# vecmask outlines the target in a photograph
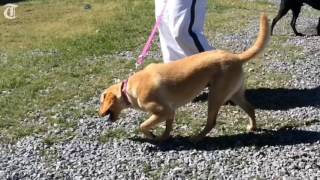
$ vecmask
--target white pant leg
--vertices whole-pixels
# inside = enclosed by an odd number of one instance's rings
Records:
[[[171,5],[174,0],[168,0],[168,4],[167,5],[164,13],[162,19],[159,29],[160,44],[162,53],[163,59],[165,63],[170,62],[170,60],[175,60],[184,57],[184,55],[183,51],[177,43],[172,34],[171,31],[169,24],[170,24],[170,15],[169,10],[172,5]],[[165,4],[165,0],[155,0],[155,11],[156,17],[160,16],[162,10]]]
[[[164,12],[163,20],[160,26],[160,36],[161,48],[164,62],[168,62],[172,61],[201,52],[213,49],[209,44],[203,32],[203,27],[204,27],[207,4],[207,0],[168,0],[168,2],[165,13]],[[164,4],[164,0],[155,0],[156,4],[156,15],[160,14]]]
[[[195,2],[195,13],[194,11],[195,16],[194,19],[195,17],[194,23],[192,27],[192,31],[195,33],[204,49],[204,51],[209,51],[215,49],[212,45],[210,45],[204,33],[204,28],[206,17],[208,5],[207,0],[193,0],[197,2]]]

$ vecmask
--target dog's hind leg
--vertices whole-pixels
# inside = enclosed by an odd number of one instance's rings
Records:
[[[292,9],[292,13],[293,15],[291,22],[291,26],[295,34],[295,35],[300,36],[304,36],[304,34],[300,33],[296,30],[296,22],[301,10],[301,6],[297,7],[296,7]]]
[[[245,91],[244,87],[240,87],[242,88],[237,92],[235,93],[231,99],[231,101],[238,105],[249,115],[250,119],[249,125],[247,126],[247,130],[250,131],[254,131],[258,128],[256,126],[255,111],[251,104],[246,100],[245,95]]]
[[[217,86],[210,86],[208,98],[208,115],[206,124],[204,128],[198,135],[191,137],[191,141],[196,142],[200,141],[200,140],[208,134],[216,124],[217,115],[220,108],[227,100],[229,100],[232,94],[232,87],[229,86],[230,83],[223,82],[221,83],[217,83],[221,85]],[[224,82],[224,79],[220,80]]]
[[[274,27],[279,20],[285,15],[286,15],[289,10],[288,6],[284,5],[286,4],[282,4],[281,3],[280,8],[276,17],[273,19],[271,27],[271,34],[272,36],[273,32]]]
[[[221,106],[224,102],[224,100],[219,100],[215,95],[215,98],[213,98],[213,92],[214,91],[210,90],[208,100],[208,115],[206,124],[203,130],[197,135],[191,137],[190,140],[193,142],[197,142],[199,141],[209,133],[216,124],[216,120],[218,113],[219,110]]]

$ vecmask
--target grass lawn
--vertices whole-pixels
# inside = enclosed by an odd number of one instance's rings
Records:
[[[18,18],[10,21],[0,16],[0,52],[2,58],[0,62],[0,132],[10,139],[15,139],[32,133],[36,131],[46,131],[46,124],[40,125],[35,121],[39,116],[46,117],[48,123],[56,123],[65,125],[64,118],[50,118],[58,112],[65,112],[77,119],[83,112],[72,108],[80,102],[85,102],[96,95],[108,84],[112,83],[112,77],[126,76],[128,68],[133,66],[133,61],[121,61],[103,58],[94,58],[108,54],[113,54],[126,50],[134,50],[141,45],[152,24],[153,5],[151,1],[112,0],[98,1],[83,1],[73,0],[69,1],[57,0],[33,1],[20,2],[16,12]],[[93,110],[87,113],[97,114]],[[84,8],[90,4],[90,9]]]
[[[134,61],[122,60],[109,56],[125,51],[131,51],[136,52],[142,48],[154,22],[154,5],[152,0],[47,0],[28,0],[17,3],[19,6],[16,11],[18,18],[14,20],[8,20],[0,15],[0,142],[12,142],[19,138],[35,133],[45,132],[49,124],[58,124],[58,126],[67,128],[76,126],[75,122],[67,122],[65,118],[76,120],[84,116],[96,116],[97,110],[92,107],[78,108],[79,104],[84,103],[99,95],[103,88],[113,83],[114,79],[124,79],[134,67]],[[256,3],[237,0],[210,0],[206,28],[207,32],[213,36],[216,32],[235,33],[239,31],[253,19],[258,18],[261,11],[271,11],[274,15],[276,8],[262,0]],[[40,118],[44,118],[46,123],[40,124],[36,121]],[[250,86],[254,86],[256,81],[250,80]],[[55,116],[60,113],[64,116]],[[177,117],[186,117],[182,114]],[[0,11],[5,10],[1,6]]]

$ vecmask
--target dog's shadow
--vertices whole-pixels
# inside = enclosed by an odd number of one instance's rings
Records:
[[[286,110],[298,107],[320,107],[320,86],[312,89],[286,89],[282,88],[272,89],[268,88],[250,89],[246,90],[246,97],[248,100],[255,108],[269,110]],[[208,93],[203,93],[196,98],[193,102],[206,101],[208,97]]]
[[[142,138],[131,138],[131,140],[141,142],[146,142],[156,145],[148,148],[152,151],[187,150],[197,149],[198,150],[206,150],[210,151],[215,150],[221,150],[231,148],[237,148],[247,146],[254,146],[258,148],[264,146],[291,145],[297,144],[312,143],[320,141],[320,132],[302,130],[298,130],[293,127],[284,127],[278,130],[261,130],[256,133],[248,133],[233,135],[227,135],[216,137],[207,137],[197,144],[191,142],[188,137],[176,137],[172,138],[166,142],[160,144],[156,142]],[[320,107],[320,86],[312,89],[285,89],[281,88],[275,89],[264,88],[256,89],[250,89],[246,91],[246,96],[249,102],[259,109],[272,110],[286,110],[298,107]],[[206,101],[209,94],[205,93],[197,97],[194,101]],[[320,120],[313,120],[306,123],[307,126],[313,124],[319,124]]]
[[[1,0],[0,5],[0,6],[5,5],[9,3],[16,3],[25,1],[27,0]]]
[[[253,146],[259,148],[265,146],[291,145],[299,144],[312,143],[320,141],[320,132],[310,131],[283,128],[277,131],[273,130],[261,130],[257,133],[248,133],[233,135],[227,135],[216,137],[207,137],[198,143],[194,143],[190,141],[188,137],[175,137],[170,139],[164,143],[158,143],[151,140],[136,137],[134,138],[129,138],[133,141],[144,143],[147,142],[155,145],[148,148],[149,151],[167,151],[174,150],[178,151],[187,150],[202,150],[206,151],[223,150],[231,148],[237,148],[249,146]],[[318,120],[315,122],[319,122]]]

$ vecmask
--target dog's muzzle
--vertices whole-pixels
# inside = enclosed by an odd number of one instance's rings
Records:
[[[115,120],[116,120],[113,112],[109,111],[109,114],[108,121],[115,122]]]
[[[103,117],[109,115],[109,118],[108,116],[107,120],[113,122],[115,121],[115,118],[114,113],[109,110],[105,112],[101,113],[100,111],[99,114],[102,118]]]

